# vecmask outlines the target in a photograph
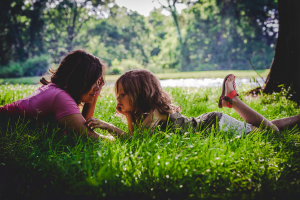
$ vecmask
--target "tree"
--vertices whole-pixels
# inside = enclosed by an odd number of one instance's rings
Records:
[[[105,19],[96,20],[92,21],[92,26],[88,30],[92,43],[96,43],[89,46],[96,45],[92,53],[102,58],[110,64],[115,58],[121,61],[123,59],[134,59],[146,66],[148,62],[150,55],[147,45],[149,38],[149,30],[145,22],[145,17],[141,15],[136,12],[133,12],[123,7],[119,7],[117,4],[110,9],[110,16]],[[94,40],[95,37],[98,40]],[[101,50],[98,50],[100,46]]]
[[[176,4],[182,4],[186,1],[184,0],[180,0],[182,1],[176,0],[167,0],[167,6],[166,6],[162,4],[161,3],[160,0],[157,0],[161,5],[162,7],[170,12],[172,19],[173,19],[174,25],[176,28],[177,37],[179,42],[181,59],[180,58],[181,70],[186,71],[189,69],[186,66],[190,63],[190,59],[188,54],[187,45],[182,34],[181,29],[179,23],[178,13],[176,8]]]
[[[150,37],[149,37],[151,49],[151,53],[150,62],[148,66],[154,71],[158,71],[162,69],[180,69],[180,49],[178,43],[178,38],[176,34],[173,33],[177,31],[174,25],[174,23],[171,16],[166,16],[162,14],[163,8],[161,7],[150,12],[150,15],[147,17],[148,19],[150,30]]]
[[[44,22],[42,13],[45,6],[46,0],[40,0],[25,4],[23,0],[15,0],[11,1],[0,1],[0,28],[1,32],[0,37],[0,65],[6,65],[10,61],[24,61],[30,57],[37,55],[39,55],[44,52],[42,32],[44,26]]]
[[[53,56],[54,62],[58,63],[65,54],[73,50],[77,45],[81,45],[88,42],[88,37],[79,35],[80,31],[83,25],[93,17],[104,18],[106,13],[108,12],[107,5],[113,1],[111,0],[70,0],[49,0],[47,3],[47,7],[44,13],[45,19],[47,23],[45,36],[45,40],[49,53]]]
[[[276,22],[278,18],[277,3],[272,0],[254,0],[250,1],[242,0],[237,3],[233,0],[199,0],[192,5],[189,9],[190,16],[188,26],[185,37],[188,49],[187,53],[191,61],[188,68],[192,70],[208,70],[249,69],[248,57],[254,63],[256,67],[263,69],[267,68],[273,57],[273,43],[275,44],[277,31]]]
[[[300,27],[297,25],[300,21],[300,1],[296,0],[290,0],[286,1],[282,0],[278,0],[279,22],[279,32],[275,50],[275,54],[271,66],[269,75],[268,75],[265,87],[262,92],[266,93],[279,92],[284,84],[285,88],[291,87],[296,93],[293,98],[295,100],[299,102],[300,100],[300,77],[299,79],[300,71],[300,41],[299,37],[300,33]]]
[[[181,46],[183,43],[183,38],[179,24],[178,17],[178,13],[176,8],[176,4],[179,3],[183,3],[183,1],[173,0],[172,1],[168,0],[167,1],[167,6],[163,5],[159,0],[157,0],[161,5],[163,8],[168,10],[171,14],[174,24],[175,25],[177,34],[178,40]]]

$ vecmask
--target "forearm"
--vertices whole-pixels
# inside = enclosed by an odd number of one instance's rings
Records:
[[[126,135],[128,136],[132,136],[134,132],[133,120],[132,119],[131,115],[126,115],[126,117],[127,119],[129,132],[128,133],[111,124],[110,123],[108,131],[112,134],[117,136],[121,136],[122,137]]]
[[[113,125],[111,125],[109,130],[108,130],[111,134],[119,137],[123,137],[123,136],[127,135],[131,136],[129,135],[132,135],[124,131]]]
[[[128,126],[129,132],[131,135],[134,133],[134,129],[133,122],[131,115],[130,115],[126,117],[127,119]]]
[[[87,120],[88,118],[93,117],[95,109],[95,108],[97,102],[97,98],[99,97],[96,97],[93,103],[86,103],[83,108],[82,113],[83,117]]]
[[[87,128],[87,132],[89,137],[93,139],[100,139],[98,138],[102,139],[105,139],[105,136],[98,133],[92,130],[88,127]]]
[[[72,114],[74,115],[69,115],[62,118],[58,120],[58,123],[63,127],[65,127],[71,131],[72,131],[80,135],[84,134],[93,139],[94,139],[98,140],[99,138],[102,139],[114,139],[107,136],[101,135],[91,129],[85,122],[86,122],[81,114]]]
[[[75,128],[74,131],[81,135],[82,134],[87,134],[89,138],[97,140],[102,139],[108,139],[110,138],[104,135],[102,135],[96,132],[89,127],[84,124],[82,124],[80,128],[80,130],[79,132],[77,128],[77,131]]]

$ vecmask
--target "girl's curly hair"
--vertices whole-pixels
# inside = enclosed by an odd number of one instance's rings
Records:
[[[132,114],[136,122],[141,119],[142,114],[147,112],[152,109],[156,109],[162,114],[166,114],[166,115],[170,114],[175,111],[176,112],[181,112],[181,107],[171,104],[172,100],[170,96],[163,90],[158,79],[154,74],[147,70],[140,69],[131,70],[126,72],[119,77],[115,84],[115,92],[117,96],[119,82],[123,87],[124,92],[129,95],[130,99],[130,103],[133,107],[133,111]]]

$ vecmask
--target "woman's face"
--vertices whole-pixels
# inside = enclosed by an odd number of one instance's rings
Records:
[[[117,107],[120,107],[121,111],[124,112],[131,112],[133,110],[133,106],[130,104],[130,100],[129,95],[124,92],[123,87],[121,83],[118,83],[117,100]]]
[[[102,78],[99,78],[89,91],[87,91],[87,92],[80,95],[80,100],[79,100],[80,102],[89,103],[93,103],[96,97],[99,95],[101,90],[104,83]]]

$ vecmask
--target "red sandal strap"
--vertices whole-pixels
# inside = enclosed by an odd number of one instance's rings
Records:
[[[231,99],[236,96],[238,95],[234,89],[233,91],[232,91],[227,95],[226,96]]]
[[[227,106],[230,108],[232,108],[232,104],[229,102],[227,102]]]

